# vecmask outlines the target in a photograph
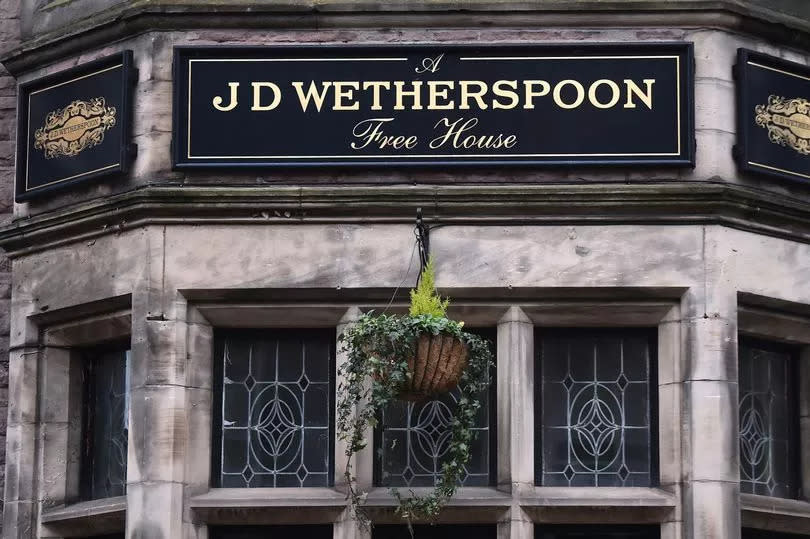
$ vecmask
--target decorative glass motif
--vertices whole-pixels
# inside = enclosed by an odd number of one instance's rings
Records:
[[[92,440],[85,447],[83,482],[83,498],[88,499],[97,499],[124,495],[126,490],[127,453],[128,441],[129,373],[129,351],[117,351],[89,357],[86,362],[86,385],[87,389],[85,417],[86,435]]]
[[[312,330],[300,331],[270,330],[258,332],[236,332],[221,341],[218,353],[222,385],[217,406],[221,428],[220,437],[215,452],[215,471],[221,487],[294,487],[327,486],[331,485],[332,421],[332,371],[335,336],[334,331]]]
[[[654,336],[647,331],[583,330],[550,330],[538,338],[538,367],[541,383],[537,385],[536,435],[537,453],[536,484],[548,486],[650,486],[653,480],[654,451],[652,433],[653,403],[654,395],[650,395],[650,382],[653,378],[651,352],[654,348]]]
[[[448,452],[451,432],[449,427],[460,392],[457,388],[437,399],[421,403],[393,402],[383,410],[381,426],[375,433],[376,461],[376,484],[383,486],[408,487],[433,486],[441,476],[443,459]],[[491,484],[490,463],[490,451],[494,433],[494,425],[489,425],[495,414],[490,410],[494,388],[492,383],[490,390],[479,397],[481,405],[474,430],[478,435],[471,445],[471,460],[466,469],[466,474],[460,483],[464,486],[486,486]],[[477,332],[494,343],[495,331],[485,333]]]
[[[791,350],[774,345],[752,341],[742,341],[739,347],[739,396],[741,492],[794,499],[798,494],[798,481],[796,453],[794,445],[796,414],[792,372],[793,364]]]
[[[660,539],[660,526],[647,525],[535,525],[535,539]]]

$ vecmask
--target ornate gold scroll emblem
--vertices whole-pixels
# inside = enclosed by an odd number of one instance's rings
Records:
[[[768,129],[770,142],[788,147],[803,155],[810,155],[810,101],[800,98],[788,99],[771,95],[767,105],[757,105],[755,109],[756,115],[755,120],[757,125]]]
[[[46,119],[45,126],[35,131],[35,148],[44,150],[46,159],[62,156],[74,156],[101,143],[104,139],[105,132],[116,124],[116,107],[107,107],[103,97],[98,97],[87,101],[75,100],[65,107],[49,113]]]

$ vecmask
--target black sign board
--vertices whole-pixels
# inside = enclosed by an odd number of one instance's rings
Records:
[[[90,179],[126,171],[130,155],[128,143],[131,110],[130,103],[131,86],[134,82],[131,51],[126,51],[21,85],[19,95],[17,178],[16,200],[21,201],[50,190]]]
[[[810,67],[740,48],[735,73],[737,80],[738,137],[735,156],[741,170],[796,180],[810,180]]]
[[[460,45],[402,46],[186,47],[175,49],[174,164],[179,169],[212,167],[462,165],[693,165],[693,49],[690,43],[468,46]]]

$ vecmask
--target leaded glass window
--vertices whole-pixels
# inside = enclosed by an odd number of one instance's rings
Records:
[[[739,386],[740,458],[741,492],[788,498],[797,498],[799,480],[796,445],[797,429],[797,406],[795,394],[796,377],[793,372],[796,367],[793,349],[762,341],[742,340],[739,346]]]
[[[215,366],[215,378],[218,382],[215,405],[213,459],[215,485],[223,487],[324,487],[332,484],[333,422],[332,417],[334,405],[333,377],[335,330],[265,330],[228,332],[218,336]]]
[[[538,332],[537,343],[536,423],[535,427],[536,459],[535,483],[546,486],[650,486],[656,482],[656,414],[655,367],[656,334],[647,330],[598,330],[586,329],[566,330],[550,328]]]
[[[780,533],[764,530],[744,528],[743,527],[741,535],[742,539],[810,539],[810,535],[802,534],[796,534]]]
[[[660,527],[645,525],[603,525],[535,525],[535,539],[660,539]]]
[[[85,405],[83,412],[84,432],[82,450],[81,494],[83,499],[97,499],[124,495],[126,491],[127,454],[128,442],[129,374],[129,351],[120,350],[86,353],[84,364]]]
[[[451,434],[449,427],[460,391],[456,389],[436,399],[421,403],[393,402],[383,410],[381,425],[375,432],[375,483],[382,486],[407,487],[433,486],[440,477],[443,461],[448,451]],[[477,416],[474,430],[477,436],[471,445],[471,459],[461,484],[465,486],[486,486],[492,484],[495,477],[494,469],[495,437],[495,383],[479,397],[482,405]],[[488,340],[494,348],[496,333],[491,330],[472,330]],[[489,374],[494,381],[494,373]]]

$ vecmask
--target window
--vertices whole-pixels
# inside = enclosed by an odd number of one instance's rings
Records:
[[[406,487],[433,486],[440,476],[444,457],[448,451],[451,433],[449,427],[460,392],[457,388],[437,399],[421,403],[393,402],[382,413],[381,428],[375,430],[375,484],[385,486]],[[460,483],[465,486],[486,486],[494,483],[495,477],[494,469],[496,448],[495,443],[495,383],[491,383],[490,389],[480,396],[482,406],[476,419],[477,438],[472,442],[471,457],[466,476]],[[484,330],[475,332],[490,341],[495,351],[496,331]],[[494,382],[494,373],[490,373],[490,377]]]
[[[740,339],[739,354],[740,485],[742,492],[770,496],[789,498],[798,498],[799,480],[797,447],[798,429],[796,389],[797,365],[795,349],[757,340]]]
[[[535,405],[536,483],[545,486],[650,486],[656,482],[656,392],[650,390],[656,383],[655,364],[656,334],[648,330],[632,330],[546,329],[536,337],[538,362]]]
[[[334,445],[333,421],[334,395],[333,382],[335,330],[272,330],[236,331],[218,336],[215,357],[216,398],[214,403],[213,482],[218,487],[325,487],[332,484],[333,470],[332,456]]]
[[[129,384],[129,351],[119,349],[87,353],[84,365],[84,386],[85,390],[83,414],[84,435],[82,441],[81,486],[81,498],[87,500],[125,495],[126,489],[128,430]]]
[[[413,525],[414,532],[412,537],[406,526],[400,525],[374,525],[372,539],[445,539],[459,537],[467,539],[496,539],[497,535],[496,525]]]
[[[783,533],[778,533],[770,531],[743,528],[741,535],[742,539],[810,539],[810,536],[802,534],[803,535]]]
[[[658,526],[645,526],[633,525],[621,526],[599,525],[537,525],[535,529],[535,539],[660,539],[660,530]]]
[[[332,539],[333,535],[332,525],[269,525],[265,526],[216,526],[209,529],[209,539],[256,539],[279,538],[312,539]]]

